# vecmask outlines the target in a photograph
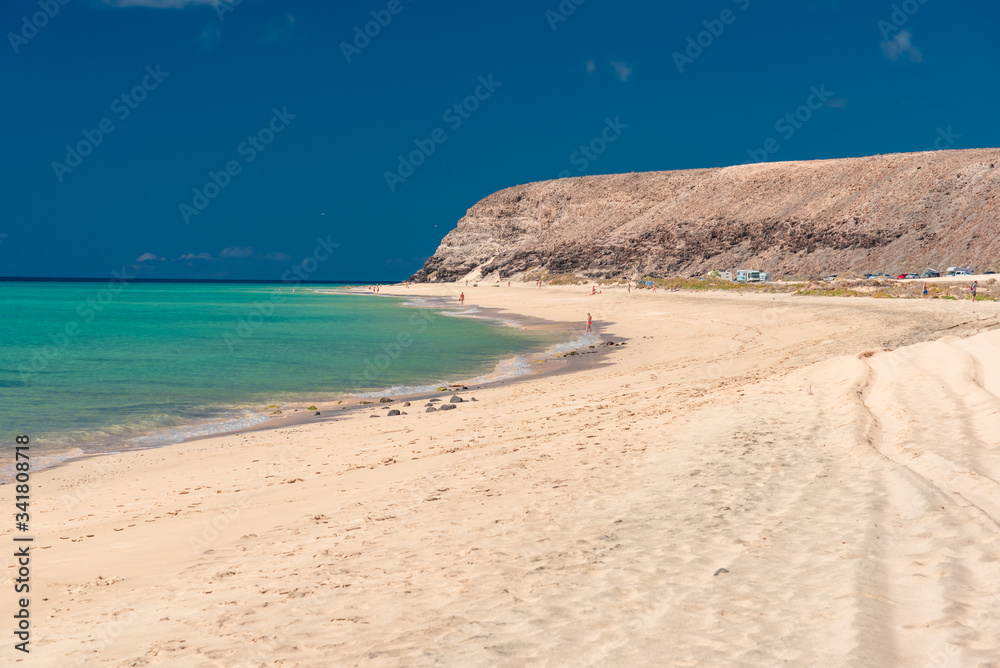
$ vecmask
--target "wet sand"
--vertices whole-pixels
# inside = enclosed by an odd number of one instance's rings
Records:
[[[991,666],[1000,654],[1000,564],[1000,303],[817,298],[789,295],[691,294],[609,289],[592,298],[588,288],[469,288],[445,285],[395,289],[396,295],[467,296],[467,303],[545,319],[583,323],[589,310],[605,336],[628,340],[575,371],[458,393],[477,397],[454,410],[370,419],[366,409],[337,420],[216,437],[154,450],[83,460],[33,476],[33,646],[24,666],[669,665]]]

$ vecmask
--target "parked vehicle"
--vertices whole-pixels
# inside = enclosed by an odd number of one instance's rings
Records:
[[[975,275],[975,268],[967,267],[948,267],[946,271],[946,276],[954,276]]]
[[[921,278],[921,275],[916,273],[910,273],[905,275],[906,280],[907,279],[917,279]]]
[[[749,283],[758,283],[770,280],[770,275],[769,273],[756,270],[736,270],[736,282]]]
[[[825,281],[829,281],[831,282],[837,279],[838,275],[828,275],[830,276],[823,277],[822,280]]]
[[[907,275],[905,274],[901,274],[896,276],[896,279],[906,279],[907,277]]]
[[[940,272],[934,269],[928,268],[923,273],[921,276],[923,278],[935,278],[940,277]]]

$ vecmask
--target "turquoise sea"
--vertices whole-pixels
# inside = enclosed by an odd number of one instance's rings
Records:
[[[241,428],[268,419],[263,415],[269,404],[328,401],[349,394],[367,394],[516,372],[516,356],[556,344],[553,334],[533,332],[451,311],[443,305],[409,303],[404,299],[352,293],[326,286],[253,284],[42,282],[0,282],[0,439],[12,445],[16,434],[30,435],[34,457],[45,456],[49,464],[71,455],[174,443],[190,436]],[[0,466],[10,464],[7,447]]]

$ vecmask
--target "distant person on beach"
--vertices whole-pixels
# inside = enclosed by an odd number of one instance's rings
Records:
[[[463,291],[460,295],[460,304],[464,305],[464,293]]]
[[[592,295],[596,295],[597,293],[597,287],[595,284],[592,288]]]
[[[923,286],[922,294],[924,298],[927,298],[929,294],[927,283],[925,282]]]
[[[587,314],[586,332],[591,332],[592,324],[592,318],[590,313]]]
[[[973,303],[976,299],[978,285],[978,281],[974,281],[972,285],[970,286],[970,290]]]
[[[630,280],[627,285],[627,288],[629,295],[631,291],[631,285]]]
[[[537,282],[537,288],[541,289],[541,283],[542,283],[540,279]]]

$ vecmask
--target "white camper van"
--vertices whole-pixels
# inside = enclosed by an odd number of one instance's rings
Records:
[[[954,276],[975,275],[975,268],[967,267],[948,267],[946,271],[946,276]]]
[[[749,283],[760,283],[770,281],[770,275],[766,272],[755,270],[736,270],[736,282]]]

